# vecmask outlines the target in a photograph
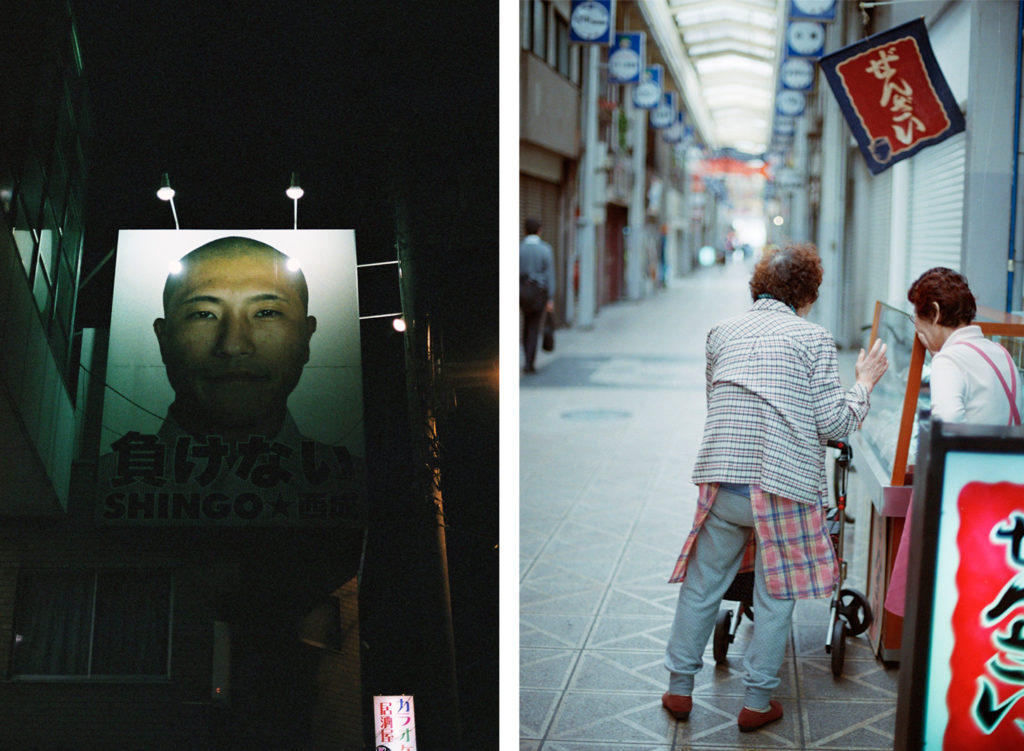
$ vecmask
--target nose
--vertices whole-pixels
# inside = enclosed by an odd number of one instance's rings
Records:
[[[247,316],[230,313],[226,313],[221,318],[216,342],[215,351],[218,356],[227,357],[234,357],[253,353],[254,348],[252,333],[251,322]]]

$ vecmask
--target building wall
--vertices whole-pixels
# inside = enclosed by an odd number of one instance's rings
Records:
[[[73,330],[82,244],[85,167],[83,135],[89,125],[83,104],[82,67],[73,17],[67,2],[41,0],[4,10],[4,29],[11,32],[0,53],[0,68],[6,73],[0,104],[0,318],[6,322],[0,337],[6,364],[0,371],[0,470],[5,481],[0,485],[0,515],[46,515],[63,512],[67,507],[74,435],[73,393],[77,370],[73,352]]]
[[[347,552],[336,534],[249,529],[227,534],[209,530],[117,530],[76,527],[55,523],[6,525],[0,539],[0,748],[65,749],[224,749],[247,748],[312,749],[361,748],[365,726],[360,681],[358,590],[354,577],[362,545]],[[174,579],[170,674],[166,680],[18,679],[12,675],[13,628],[18,611],[19,572],[41,568],[114,570],[142,566],[172,570]],[[231,630],[230,704],[212,701],[214,621],[227,621]],[[266,561],[272,560],[280,571],[268,571]]]

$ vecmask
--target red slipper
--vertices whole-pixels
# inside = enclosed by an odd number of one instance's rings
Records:
[[[662,697],[662,706],[676,719],[682,721],[686,721],[692,709],[692,697],[672,694],[666,692]]]
[[[741,732],[751,732],[779,719],[783,716],[783,710],[781,704],[774,700],[770,700],[770,707],[768,711],[762,712],[758,712],[744,707],[738,718],[738,725]]]

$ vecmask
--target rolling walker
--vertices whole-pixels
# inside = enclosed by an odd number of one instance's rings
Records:
[[[870,626],[873,616],[865,595],[855,589],[841,587],[846,575],[847,562],[844,556],[844,537],[846,518],[846,492],[847,476],[852,458],[852,449],[847,441],[828,441],[828,446],[839,451],[835,461],[835,506],[829,510],[826,519],[830,536],[835,549],[839,568],[839,577],[831,603],[824,651],[831,655],[831,668],[834,676],[841,677],[845,656],[845,640],[847,636],[858,636]],[[736,607],[721,609],[717,618],[713,638],[713,657],[717,663],[726,662],[729,645],[733,642],[744,615],[753,621],[753,572],[742,572],[737,575],[722,599],[737,602]]]

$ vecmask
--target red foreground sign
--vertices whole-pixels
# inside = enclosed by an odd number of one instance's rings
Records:
[[[1020,748],[1024,735],[1024,485],[1006,482],[992,483],[973,482],[965,485],[958,498],[960,520],[957,541],[960,563],[956,578],[958,596],[952,618],[953,638],[950,687],[947,694],[948,722],[943,740],[944,750]]]

